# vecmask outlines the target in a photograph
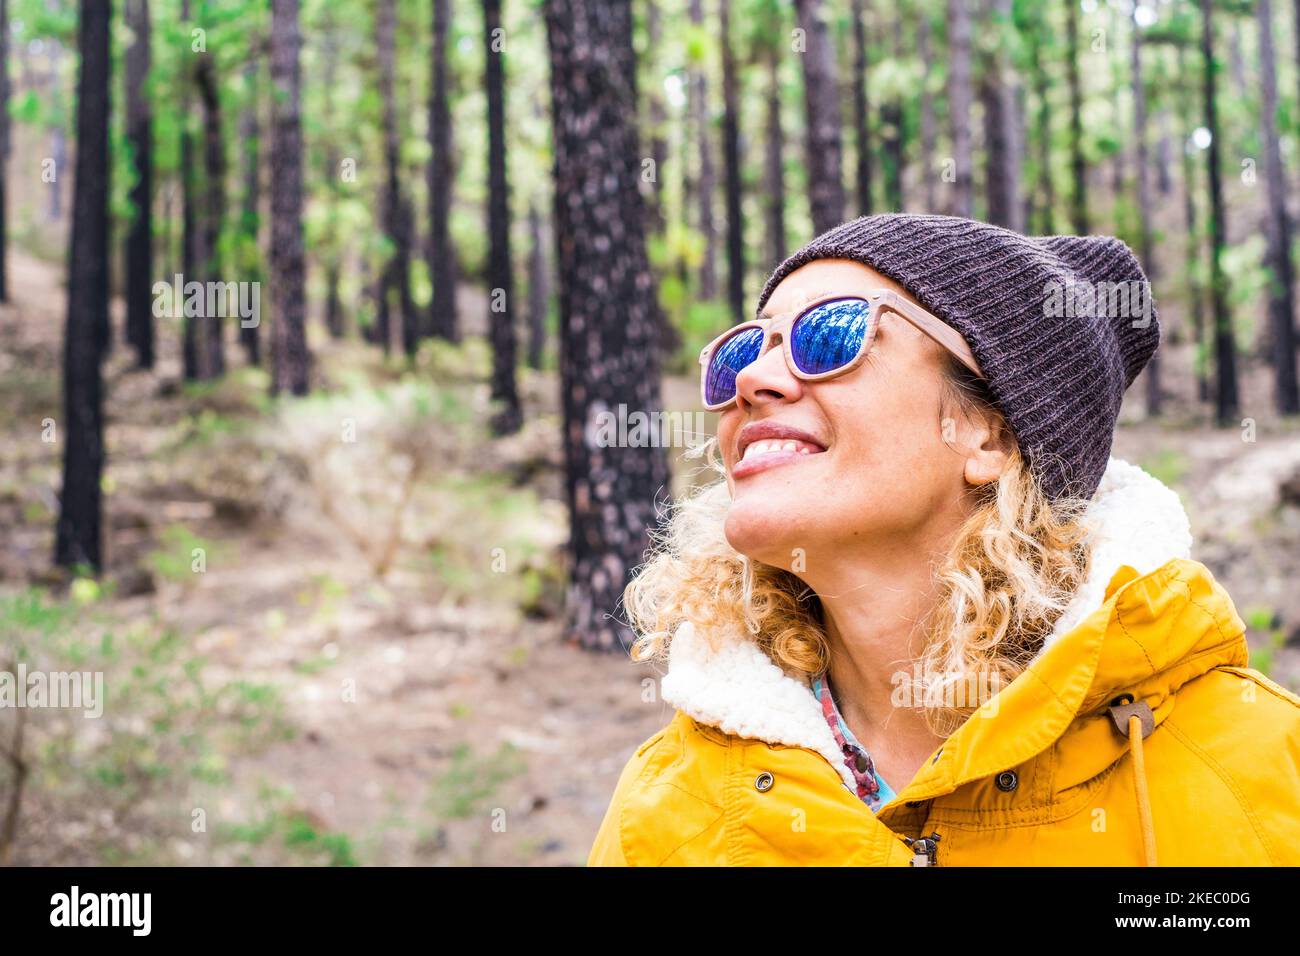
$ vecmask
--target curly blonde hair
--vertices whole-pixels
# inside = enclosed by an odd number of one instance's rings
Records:
[[[968,490],[977,505],[958,531],[944,564],[937,571],[939,599],[923,624],[927,638],[923,652],[913,663],[914,676],[895,689],[923,709],[928,724],[939,736],[948,737],[981,704],[960,691],[971,686],[997,691],[1028,667],[1087,574],[1091,554],[1084,517],[1089,502],[1082,499],[1049,500],[1018,448],[1012,448],[1007,469],[996,482]],[[673,632],[686,621],[712,642],[724,640],[723,635],[748,632],[771,659],[790,674],[811,677],[829,666],[830,648],[820,600],[794,573],[749,559],[730,546],[723,531],[730,500],[723,466],[714,438],[695,453],[707,455],[711,468],[724,476],[677,501],[663,529],[655,532],[650,556],[624,591],[624,603],[637,638],[631,652],[638,661],[666,661]],[[954,402],[963,412],[995,416],[1005,424],[986,385],[953,359],[944,364],[945,406]]]

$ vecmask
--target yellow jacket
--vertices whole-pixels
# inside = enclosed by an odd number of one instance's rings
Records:
[[[1030,668],[977,710],[876,815],[860,800],[808,683],[782,672],[750,639],[731,634],[715,649],[687,624],[675,633],[661,693],[677,710],[668,726],[641,744],[624,768],[589,856],[589,865],[1010,865],[1172,865],[1177,866],[1300,865],[1300,699],[1249,666],[1244,627],[1227,594],[1203,565],[1191,560],[1186,516],[1174,493],[1133,465],[1113,459],[1092,506],[1094,545],[1092,572]]]

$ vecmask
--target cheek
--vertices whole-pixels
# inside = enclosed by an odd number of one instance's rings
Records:
[[[780,468],[742,483],[739,493],[734,492],[725,527],[726,538],[737,551],[763,563],[789,568],[800,548],[810,556],[855,542],[903,537],[929,521],[960,481],[960,461],[942,442],[938,390],[914,376],[906,387],[897,385],[897,376],[881,376],[870,384],[828,381],[816,389],[817,405],[833,442],[830,451],[805,467]]]
[[[719,450],[724,460],[730,463],[730,454],[733,449],[737,432],[743,423],[741,413],[737,408],[732,407],[721,414],[718,419],[716,431]]]
[[[916,373],[878,376],[870,389],[863,389],[841,401],[824,403],[835,437],[829,488],[820,496],[826,510],[826,521],[867,533],[910,527],[926,520],[961,487],[961,458],[942,442],[941,402],[938,383]]]

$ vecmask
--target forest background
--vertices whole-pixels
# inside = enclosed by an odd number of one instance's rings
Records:
[[[898,0],[0,0],[0,669],[103,674],[104,715],[57,708],[0,708],[0,864],[581,864],[630,749],[669,719],[653,673],[629,663],[618,596],[666,502],[713,476],[687,449],[714,426],[699,410],[696,357],[704,342],[749,314],[772,266],[816,233],[858,214],[899,210],[975,216],[1032,234],[1115,234],[1131,244],[1153,281],[1164,338],[1158,356],[1127,396],[1115,449],[1181,494],[1203,560],[1231,592],[1249,628],[1253,665],[1294,690],[1300,681],[1300,400],[1296,386],[1295,225],[1300,200],[1300,0]],[[597,447],[585,439],[594,416],[619,407],[689,423],[670,446]],[[219,316],[183,307],[191,280],[233,291]]]

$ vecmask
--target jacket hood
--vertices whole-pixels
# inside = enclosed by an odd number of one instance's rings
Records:
[[[1182,611],[1227,599],[1205,568],[1189,559],[1192,542],[1188,519],[1176,493],[1135,465],[1112,457],[1086,516],[1093,550],[1089,574],[1028,669],[974,712],[938,750],[896,799],[926,799],[1028,759],[1074,731],[1090,733],[1086,760],[1075,762],[1066,775],[1094,774],[1122,755],[1124,740],[1117,734],[1108,746],[1096,746],[1108,721],[1103,718],[1072,729],[1081,716],[1097,716],[1118,693],[1130,693],[1151,704],[1158,723],[1169,710],[1161,706],[1181,684],[1222,663],[1245,663],[1244,637],[1226,638],[1218,624],[1232,608],[1196,614],[1191,626]],[[807,681],[786,675],[746,633],[728,633],[709,641],[688,622],[678,627],[670,644],[668,670],[662,680],[662,696],[670,705],[701,723],[741,737],[811,750],[825,757],[851,792],[856,786]],[[1122,605],[1116,600],[1121,590],[1132,591]]]

